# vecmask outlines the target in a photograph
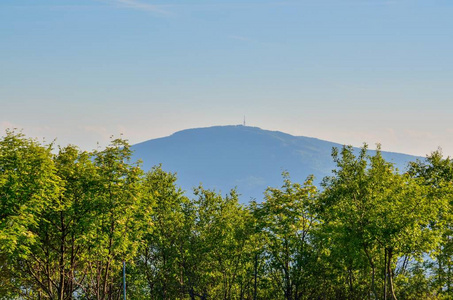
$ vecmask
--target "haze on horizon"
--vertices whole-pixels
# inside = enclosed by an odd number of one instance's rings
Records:
[[[168,135],[183,129],[217,125],[240,124],[246,114],[247,125],[358,146],[365,142],[370,144],[381,143],[384,150],[424,156],[440,146],[445,154],[453,157],[453,55],[453,2],[445,0],[434,1],[384,0],[308,0],[286,1],[268,0],[190,1],[174,0],[162,1],[140,0],[3,0],[0,4],[0,123],[1,136],[6,128],[22,128],[27,135],[65,144],[72,143],[89,150],[108,143],[110,136],[122,133],[132,144]]]

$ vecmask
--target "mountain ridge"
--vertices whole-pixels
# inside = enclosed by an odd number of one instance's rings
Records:
[[[335,165],[331,157],[333,147],[342,148],[342,144],[323,140],[313,137],[295,136],[279,131],[266,130],[256,127],[237,125],[227,125],[187,129],[176,132],[169,136],[146,141],[133,145],[134,159],[142,159],[145,171],[160,163],[165,171],[177,173],[178,183],[186,192],[202,183],[203,187],[213,189],[224,194],[234,187],[241,196],[241,201],[245,203],[251,199],[262,200],[264,190],[269,186],[277,187],[282,185],[282,172],[289,172],[292,182],[303,182],[310,175],[314,175],[318,185],[325,176],[329,176]],[[403,170],[409,161],[413,161],[419,157],[401,153],[383,151],[382,154],[385,159],[395,164],[398,169]],[[370,155],[376,152],[370,150]],[[355,146],[356,151],[360,150]]]

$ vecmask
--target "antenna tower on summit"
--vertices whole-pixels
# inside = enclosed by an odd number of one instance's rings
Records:
[[[243,126],[246,126],[246,120],[244,115]]]

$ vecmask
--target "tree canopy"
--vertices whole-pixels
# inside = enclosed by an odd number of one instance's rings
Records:
[[[127,298],[132,299],[251,299],[281,299],[290,300],[313,299],[451,299],[453,295],[453,215],[453,161],[437,150],[422,160],[411,162],[406,172],[397,171],[392,164],[384,160],[379,149],[371,156],[366,144],[358,154],[349,146],[332,150],[332,158],[336,164],[331,176],[324,179],[320,188],[314,186],[312,175],[303,183],[292,182],[289,173],[282,173],[282,185],[263,190],[263,199],[244,205],[234,188],[226,194],[198,186],[191,195],[178,187],[176,174],[165,172],[160,165],[144,171],[138,163],[131,161],[131,148],[125,139],[114,139],[106,149],[88,152],[71,145],[56,150],[52,144],[41,143],[9,129],[0,140],[0,299],[122,299],[123,283],[122,267],[126,266]]]

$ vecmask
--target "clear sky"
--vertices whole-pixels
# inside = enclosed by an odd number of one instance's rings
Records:
[[[104,146],[112,135],[122,134],[132,143],[169,135],[178,130],[216,125],[241,124],[245,114],[248,125],[359,146],[364,142],[371,144],[382,143],[384,150],[420,155],[425,155],[441,146],[446,155],[453,155],[453,0],[288,0],[210,0],[0,0],[0,129],[15,127],[22,128],[27,135],[65,144],[73,143],[84,149],[94,149],[97,141]]]

